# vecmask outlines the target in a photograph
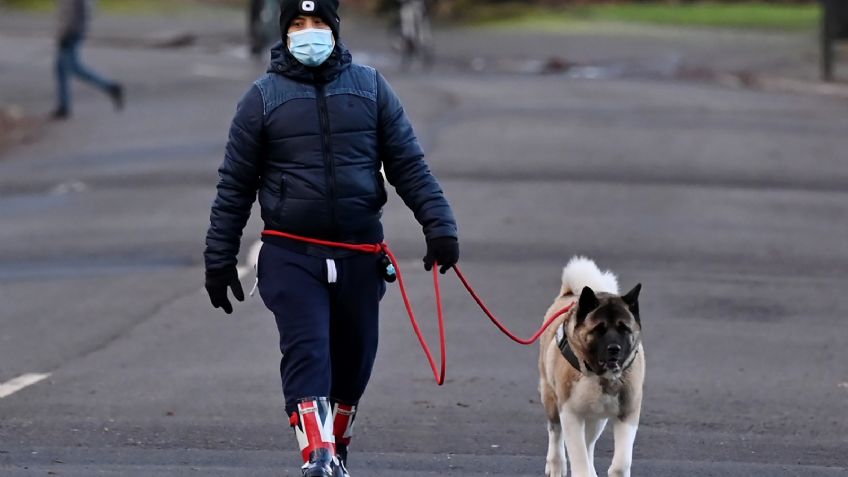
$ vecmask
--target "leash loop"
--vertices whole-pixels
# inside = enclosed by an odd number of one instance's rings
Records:
[[[387,244],[383,243],[380,251],[386,253],[395,268],[402,297],[405,306],[413,329],[425,354],[438,386],[444,385],[446,372],[446,337],[440,287],[437,270],[437,264],[434,263],[432,271],[433,277],[438,320],[441,365],[439,371],[429,346],[420,328],[416,319],[408,296],[399,264],[395,256]]]

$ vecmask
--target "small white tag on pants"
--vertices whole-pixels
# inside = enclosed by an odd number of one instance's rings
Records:
[[[336,266],[334,260],[330,259],[326,259],[327,269],[327,281],[332,284],[337,282],[337,271]]]

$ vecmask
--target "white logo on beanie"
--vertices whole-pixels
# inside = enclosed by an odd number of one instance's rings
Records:
[[[307,12],[313,12],[315,9],[315,2],[311,0],[305,0],[301,3],[301,7],[302,11]]]

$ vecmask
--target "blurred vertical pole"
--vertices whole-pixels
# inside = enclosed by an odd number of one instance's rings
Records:
[[[834,0],[821,0],[822,7],[821,16],[821,67],[822,79],[825,81],[832,81],[833,77],[834,37],[835,24],[834,11]]]

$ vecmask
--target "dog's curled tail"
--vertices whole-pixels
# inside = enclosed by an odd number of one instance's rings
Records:
[[[561,296],[570,294],[579,295],[586,286],[590,287],[594,292],[605,292],[613,294],[619,294],[617,278],[611,271],[601,271],[593,260],[582,256],[574,256],[563,269],[562,280]]]

